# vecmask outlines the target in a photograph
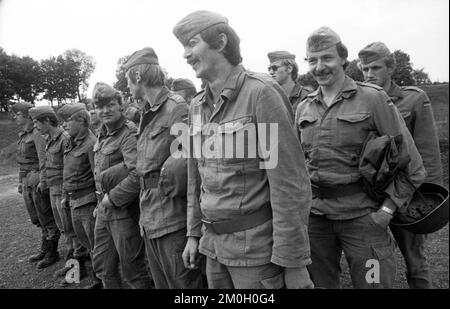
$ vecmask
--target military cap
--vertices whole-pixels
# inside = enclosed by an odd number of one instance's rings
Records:
[[[30,103],[26,102],[18,102],[18,103],[13,104],[11,108],[14,113],[18,113],[19,112],[28,114],[28,110],[34,106]]]
[[[86,105],[83,103],[71,103],[63,105],[60,109],[59,109],[57,113],[59,117],[60,117],[65,121],[69,121],[72,116],[81,111],[86,111],[86,112],[88,116]]]
[[[93,93],[92,95],[92,99],[95,105],[96,104],[102,102],[104,102],[113,98],[117,95],[118,95],[120,96],[120,92],[109,85],[105,83],[101,82],[97,82],[94,87]]]
[[[179,79],[175,79],[172,84],[172,89],[173,91],[177,91],[185,89],[192,89],[190,88],[196,89],[195,84],[194,86],[193,82],[188,79],[182,78],[177,78]]]
[[[52,115],[55,116],[57,116],[56,115],[52,107],[50,106],[38,106],[36,107],[32,107],[28,112],[29,116],[34,120],[36,120],[39,118]]]
[[[290,53],[287,51],[275,51],[268,53],[268,57],[271,64],[272,63],[279,60],[283,60],[290,59],[295,60],[296,56],[295,55]]]
[[[157,56],[153,48],[149,47],[146,47],[142,49],[134,52],[129,58],[126,63],[123,64],[123,68],[127,71],[132,67],[137,65],[144,64],[159,65],[158,57]]]
[[[358,56],[362,64],[365,65],[391,55],[390,51],[384,43],[380,42],[373,42],[368,45],[361,50],[358,54]]]
[[[307,52],[318,52],[329,48],[336,45],[337,43],[341,42],[339,35],[334,31],[328,27],[321,27],[313,32],[307,39]]]
[[[199,10],[201,11],[196,11],[186,16],[177,23],[173,29],[173,33],[180,42],[185,46],[191,38],[203,31],[213,26],[220,24],[228,24],[228,20],[223,16],[217,13],[209,11],[203,10]]]

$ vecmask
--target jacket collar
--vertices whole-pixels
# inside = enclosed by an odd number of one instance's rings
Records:
[[[296,99],[300,98],[303,87],[299,82],[295,82],[295,84],[289,96],[290,99]]]
[[[349,98],[355,94],[357,89],[357,85],[355,81],[346,75],[345,78],[343,86],[341,90],[337,96],[335,101],[339,101],[341,97],[345,99]],[[307,97],[311,99],[313,101],[320,101],[322,97],[321,87],[319,86],[316,90],[307,95]]]
[[[144,113],[146,113],[150,111],[154,112],[158,111],[161,106],[166,102],[169,96],[170,92],[170,90],[165,86],[163,86],[161,90],[158,94],[155,101],[155,103],[152,107],[148,102],[145,106],[144,109]]]
[[[397,84],[392,81],[391,84],[391,85],[387,93],[390,98],[395,102],[402,98],[403,98],[403,93],[402,95],[401,89]]]

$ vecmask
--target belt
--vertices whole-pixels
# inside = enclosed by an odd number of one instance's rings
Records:
[[[89,187],[87,188],[71,191],[69,191],[68,194],[70,198],[71,199],[75,200],[85,196],[87,195],[95,192],[95,188],[93,187]]]
[[[261,209],[253,213],[247,215],[243,215],[238,217],[234,219],[219,221],[211,221],[204,218],[201,220],[207,229],[217,234],[227,234],[247,230],[262,224],[272,218],[272,210],[270,206],[270,203],[266,203]]]
[[[313,198],[318,198],[322,199],[342,197],[352,195],[358,193],[363,192],[363,186],[361,182],[357,182],[343,185],[338,185],[331,187],[319,186],[312,184],[311,185]]]
[[[157,188],[158,186],[160,171],[153,171],[148,174],[142,177],[140,177],[140,183],[141,189]]]

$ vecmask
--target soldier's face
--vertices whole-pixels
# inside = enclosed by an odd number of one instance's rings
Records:
[[[129,70],[126,74],[127,81],[127,85],[130,92],[130,93],[134,99],[141,100],[143,99],[143,92],[139,83],[140,75],[135,76],[135,77],[137,80],[136,84],[135,82],[134,84],[129,75],[130,73]]]
[[[99,124],[101,122],[99,118],[95,109],[94,110],[90,110],[89,112],[90,118],[90,123],[95,126]]]
[[[380,59],[365,65],[361,64],[361,69],[364,76],[365,82],[372,83],[384,88],[389,84],[391,80],[391,76],[393,72],[393,69],[388,67],[387,66],[384,59]]]
[[[27,122],[27,118],[21,113],[23,112],[16,112],[18,113],[13,113],[13,117],[15,120],[17,125],[22,126],[26,124]]]
[[[42,122],[38,120],[33,120],[34,126],[42,135],[44,134],[48,134],[49,132],[49,126],[50,126],[49,122],[44,120],[44,122]]]
[[[269,73],[274,80],[275,80],[281,85],[285,84],[289,79],[291,75],[292,70],[292,66],[287,66],[282,63],[282,61],[276,61],[272,63],[271,63],[269,67],[268,68]]]
[[[122,112],[122,107],[118,102],[116,99],[112,99],[107,103],[100,106],[97,105],[96,108],[97,113],[102,123],[106,125],[111,125],[115,123],[121,118]]]
[[[310,72],[313,76],[320,86],[330,86],[334,84],[340,77],[345,75],[343,67],[345,63],[345,59],[342,59],[339,55],[337,51],[336,46],[331,46],[333,47],[317,52],[307,52],[307,60]]]
[[[63,122],[63,127],[66,132],[72,137],[76,137],[82,129],[85,123],[74,120],[68,120]]]
[[[205,42],[199,34],[190,39],[189,42],[184,47],[184,52],[183,56],[195,72],[198,78],[203,78],[209,81],[214,78],[215,75],[219,69],[217,66],[220,62],[223,56],[219,51],[212,48]]]

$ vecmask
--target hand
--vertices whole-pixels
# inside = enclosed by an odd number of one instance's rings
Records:
[[[47,187],[46,183],[40,182],[39,182],[38,186],[37,184],[36,192],[39,192],[40,190],[41,193],[45,191],[47,188]]]
[[[98,207],[95,207],[93,213],[93,217],[96,218],[98,210]]]
[[[198,268],[197,264],[197,260],[196,258],[198,254],[198,238],[196,237],[188,237],[188,239],[184,250],[182,256],[183,261],[185,268],[190,269],[196,269]]]
[[[61,202],[61,208],[68,208],[70,207],[68,202],[66,198],[62,198],[60,204]]]
[[[113,208],[114,206],[111,202],[109,198],[107,193],[105,193],[103,198],[101,202],[101,205],[102,203],[103,207],[108,208]]]
[[[309,273],[306,267],[299,267],[297,268],[285,268],[284,278],[286,287],[288,289],[310,289],[314,288],[314,285],[310,278]]]
[[[19,183],[18,188],[18,193],[21,194],[23,193],[23,184],[21,183]]]
[[[393,217],[392,215],[380,209],[376,212],[370,213],[369,215],[372,219],[376,225],[383,229],[387,229],[388,226]]]

